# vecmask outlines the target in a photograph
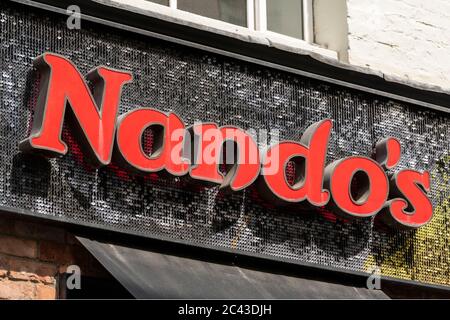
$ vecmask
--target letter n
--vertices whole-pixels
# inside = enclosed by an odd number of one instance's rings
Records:
[[[194,156],[193,165],[189,173],[191,178],[207,182],[221,184],[220,189],[228,191],[238,191],[245,188],[254,182],[260,171],[260,160],[258,146],[252,137],[246,132],[238,127],[228,126],[218,128],[216,124],[212,123],[195,124],[191,129],[194,134]],[[219,169],[221,162],[221,155],[225,148],[227,154],[227,158],[233,158],[222,163],[230,165],[225,176]],[[233,144],[231,146],[227,142]]]
[[[40,74],[40,91],[34,115],[30,136],[19,144],[20,151],[39,150],[50,156],[63,155],[67,153],[67,146],[61,139],[62,130],[66,109],[68,109],[80,139],[80,143],[85,146],[91,161],[95,165],[106,165],[110,163],[112,152],[118,108],[123,85],[133,79],[130,73],[114,70],[104,67],[99,67],[88,73],[87,78],[93,89],[93,95],[89,89],[88,85],[72,62],[61,56],[51,53],[44,53],[33,62]]]

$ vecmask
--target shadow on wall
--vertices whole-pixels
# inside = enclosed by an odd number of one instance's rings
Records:
[[[12,193],[20,195],[25,194],[42,197],[47,197],[49,189],[50,183],[51,164],[45,157],[36,154],[18,153],[13,158],[11,181]]]

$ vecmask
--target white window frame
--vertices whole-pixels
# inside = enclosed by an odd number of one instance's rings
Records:
[[[150,16],[166,20],[171,22],[184,24],[201,29],[244,40],[257,43],[265,43],[283,50],[294,52],[310,52],[319,54],[325,57],[338,60],[337,51],[321,47],[314,44],[313,15],[313,0],[302,0],[303,39],[301,39],[267,30],[267,19],[266,0],[246,0],[247,17],[247,26],[241,26],[189,12],[181,10],[177,8],[178,0],[169,0],[169,5],[163,5],[145,0],[101,0],[102,5],[117,6],[124,10],[139,10]],[[101,1],[99,0],[90,0],[93,1]]]
[[[302,0],[303,39],[295,38],[267,30],[267,5],[266,0],[246,0],[247,24],[246,29],[257,31],[271,35],[279,35],[283,37],[291,38],[297,40],[302,40],[310,44],[314,42],[313,21],[313,11],[312,7],[313,5],[312,0]],[[169,8],[176,10],[179,10],[177,6],[177,0],[169,0]]]
[[[251,30],[255,30],[255,26],[254,21],[255,21],[254,16],[255,18],[254,2],[257,0],[246,0],[247,22],[247,26],[243,28],[247,28]],[[169,0],[169,7],[172,9],[179,10],[177,6],[177,0]],[[194,14],[196,13],[191,13]]]
[[[293,39],[298,40],[302,40],[310,44],[314,43],[313,17],[313,5],[312,0],[302,0],[303,39],[299,39],[282,34],[267,30],[267,4],[266,0],[247,0],[247,3],[254,1],[255,30],[264,33],[271,35],[275,35],[279,36]]]

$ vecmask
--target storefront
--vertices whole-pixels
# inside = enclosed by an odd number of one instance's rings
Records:
[[[115,279],[135,297],[198,298],[382,298],[407,296],[406,290],[420,295],[448,296],[450,281],[450,186],[449,182],[450,148],[449,96],[385,79],[303,56],[160,21],[112,7],[99,9],[102,4],[84,1],[82,29],[67,28],[66,1],[41,1],[1,2],[1,153],[0,209],[12,219],[29,217],[70,231]],[[365,285],[380,276],[387,290],[368,290]]]

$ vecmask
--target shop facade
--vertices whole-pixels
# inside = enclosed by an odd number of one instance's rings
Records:
[[[389,284],[389,291],[413,289],[419,297],[422,291],[445,297],[450,284],[449,223],[450,129],[448,95],[383,79],[375,75],[322,62],[316,59],[179,26],[115,8],[98,10],[99,3],[85,2],[81,29],[67,28],[66,3],[12,1],[1,4],[1,106],[2,110],[0,203],[3,216],[0,286],[18,285],[23,298],[67,297],[71,293],[64,288],[69,266],[77,265],[86,278],[102,279],[119,294],[140,297],[226,297],[227,286],[213,290],[208,284],[220,281],[221,269],[238,283],[236,268],[245,269],[251,282],[238,298],[314,298],[313,292],[324,292],[316,298],[387,298],[383,290],[366,290],[367,278],[377,277]],[[179,273],[183,264],[189,266],[184,278],[176,280],[188,289],[176,296],[177,285],[158,281]],[[300,271],[314,273],[309,296],[299,288],[302,278]],[[276,151],[274,175],[266,160]],[[347,296],[347,288],[359,287],[359,296]],[[180,128],[176,142],[167,137]],[[186,279],[198,276],[197,287]],[[202,158],[209,150],[213,162]],[[147,270],[154,270],[159,279],[152,278]],[[274,277],[280,267],[286,274]],[[283,288],[271,290],[278,281]]]

